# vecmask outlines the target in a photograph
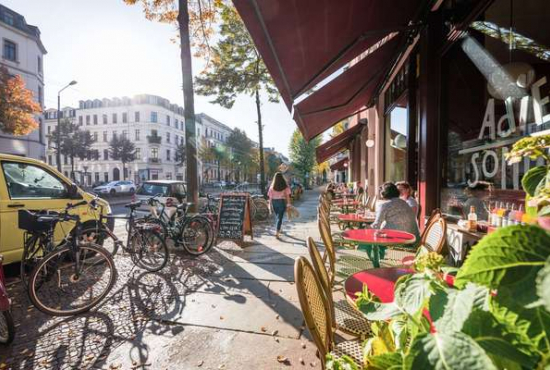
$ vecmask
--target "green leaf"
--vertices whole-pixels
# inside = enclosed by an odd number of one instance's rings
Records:
[[[530,196],[534,196],[537,188],[541,182],[545,177],[547,173],[547,168],[544,166],[538,166],[530,169],[525,173],[522,179],[522,186],[526,193]]]
[[[427,275],[419,273],[420,274],[408,275],[406,279],[400,280],[396,283],[394,294],[394,301],[402,310],[411,315],[415,315],[423,309],[432,292],[430,288],[432,280]]]
[[[550,253],[550,235],[538,226],[528,225],[517,225],[502,228],[493,233],[486,236],[474,247],[457,275],[455,282],[456,287],[463,287],[470,281],[493,288],[520,283],[525,279],[530,279],[531,273],[540,270]]]
[[[547,311],[550,311],[550,257],[546,262],[544,268],[539,271],[537,278],[537,295],[542,301]]]
[[[406,346],[408,335],[407,324],[407,320],[405,316],[394,318],[390,323],[390,328],[393,334],[394,344],[397,350],[405,348]]]
[[[382,320],[388,320],[403,314],[400,308],[394,303],[380,303],[370,301],[372,302],[358,304],[357,307],[365,316],[369,320],[377,321]]]
[[[550,205],[547,205],[543,207],[538,211],[538,216],[541,217],[543,217],[550,216]]]
[[[404,369],[403,355],[399,352],[394,352],[392,353],[388,353],[376,356],[369,357],[367,360],[367,369],[372,370],[393,370]]]
[[[429,305],[430,309],[430,315],[434,323],[437,332],[444,333],[448,333],[456,331],[461,331],[464,323],[468,318],[474,309],[480,309],[486,311],[489,309],[489,290],[485,287],[479,286],[470,282],[463,290],[450,289],[446,291],[439,292],[431,298]]]
[[[329,353],[326,357],[326,370],[360,370],[359,366],[353,361],[353,359],[346,355],[340,356],[342,357],[337,357]]]
[[[529,339],[522,331],[498,321],[493,314],[487,311],[474,310],[465,322],[462,331],[471,337],[497,362],[501,359],[505,359],[509,362],[515,363],[532,369],[538,360],[537,349]]]
[[[406,362],[409,368],[413,370],[424,370],[428,369],[443,370],[490,370],[497,369],[490,358],[480,346],[471,338],[465,334],[460,332],[448,333],[450,334],[442,333],[429,334],[429,333],[422,334],[416,337],[406,358]]]

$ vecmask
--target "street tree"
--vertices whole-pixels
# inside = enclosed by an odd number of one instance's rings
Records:
[[[5,67],[0,66],[0,129],[5,133],[19,136],[28,134],[38,128],[38,122],[34,119],[33,115],[38,114],[42,111],[40,104],[33,99],[33,93],[29,90],[25,88],[25,83],[23,79],[20,75],[11,76]]]
[[[266,159],[267,177],[272,179],[275,174],[275,173],[279,171],[279,167],[282,163],[282,160],[276,155],[272,152],[268,152],[266,156]]]
[[[192,203],[191,211],[195,211],[195,206],[198,202],[198,196],[199,188],[197,172],[197,158],[193,79],[191,48],[195,47],[195,57],[208,57],[210,48],[210,40],[215,32],[213,28],[217,15],[217,11],[222,0],[122,0],[127,4],[132,5],[139,4],[143,6],[145,16],[148,20],[175,25],[179,31],[178,36],[180,43],[180,53],[182,77],[182,85],[184,105],[185,131],[187,194],[188,201]]]
[[[184,143],[182,142],[177,146],[176,153],[176,161],[177,165],[182,166],[185,164],[186,160],[186,147]]]
[[[236,170],[236,174],[247,174],[249,171],[243,169],[250,169],[254,161],[253,144],[251,140],[247,136],[245,132],[237,128],[235,128],[228,137],[226,141],[226,145],[229,155],[230,161]]]
[[[114,136],[109,143],[109,153],[112,159],[121,161],[123,169],[123,179],[126,180],[127,174],[126,168],[126,164],[132,162],[136,159],[136,154],[135,145],[130,140],[125,137]]]
[[[309,175],[317,164],[315,152],[315,148],[320,144],[320,138],[318,137],[307,142],[304,138],[300,131],[297,128],[293,133],[289,146],[290,158],[295,169],[302,178],[305,186],[308,184]]]
[[[74,172],[75,164],[75,158],[82,160],[88,158],[93,154],[92,145],[95,141],[89,131],[80,130],[79,126],[75,124],[69,118],[60,119],[60,153],[69,158],[71,166],[71,171],[70,176],[73,181],[75,180]],[[50,141],[57,140],[57,126],[49,136]]]
[[[259,138],[259,143],[261,190],[265,194],[265,172],[263,146],[263,132],[261,106],[261,94],[265,92],[270,102],[278,102],[278,92],[264,63],[241,19],[233,6],[224,3],[220,5],[221,13],[220,38],[217,44],[211,48],[212,59],[209,65],[195,80],[198,94],[208,96],[216,96],[211,102],[228,109],[232,107],[240,94],[246,94],[255,97]]]

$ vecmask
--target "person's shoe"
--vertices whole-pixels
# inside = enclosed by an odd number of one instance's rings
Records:
[[[280,231],[277,231],[275,237],[277,238],[275,239],[280,239]]]

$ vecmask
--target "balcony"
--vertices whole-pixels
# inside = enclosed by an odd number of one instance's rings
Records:
[[[155,135],[148,135],[147,138],[149,143],[152,144],[161,144],[162,138],[161,136]]]
[[[161,163],[161,159],[159,158],[148,158],[148,163],[156,164],[160,164]]]

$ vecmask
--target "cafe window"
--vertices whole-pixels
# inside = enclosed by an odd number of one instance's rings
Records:
[[[466,33],[444,54],[442,62],[442,113],[441,118],[442,136],[443,173],[441,197],[441,206],[444,213],[461,217],[469,212],[470,206],[475,205],[479,220],[487,220],[488,210],[496,205],[517,209],[523,202],[524,194],[520,187],[523,174],[538,162],[526,160],[514,165],[508,165],[504,157],[515,141],[525,136],[550,129],[550,105],[548,99],[550,92],[550,23],[548,19],[550,4],[547,0],[496,0],[481,17],[471,23]]]

